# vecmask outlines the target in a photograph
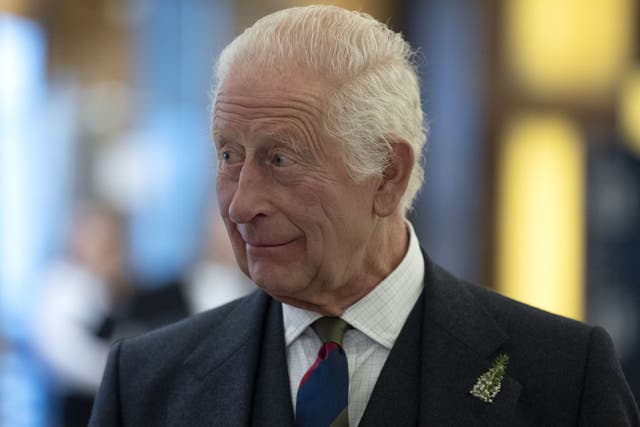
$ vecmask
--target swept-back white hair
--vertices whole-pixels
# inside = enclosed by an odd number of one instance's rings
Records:
[[[423,181],[424,172],[421,163],[421,155],[426,136],[420,99],[418,77],[413,62],[414,53],[403,37],[369,15],[332,6],[309,6],[285,9],[261,18],[228,45],[219,56],[216,68],[217,85],[214,90],[214,100],[220,86],[230,71],[295,68],[312,71],[331,84],[325,121],[327,132],[344,143],[347,166],[355,179],[382,174],[390,159],[391,151],[390,141],[399,138],[409,143],[413,149],[415,161],[407,189],[401,202],[404,213],[409,209]]]

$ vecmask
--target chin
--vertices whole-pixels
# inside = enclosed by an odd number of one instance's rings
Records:
[[[253,282],[271,296],[279,300],[297,295],[304,287],[300,286],[301,281],[295,280],[295,276],[288,271],[278,272],[279,271],[250,270],[250,277]]]
[[[285,296],[290,294],[295,291],[291,289],[291,287],[286,281],[280,280],[276,277],[266,277],[259,275],[252,275],[251,278],[254,283],[259,287],[269,294],[274,297],[281,296]]]

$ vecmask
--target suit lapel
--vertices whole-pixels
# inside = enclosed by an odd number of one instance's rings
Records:
[[[192,383],[187,392],[190,395],[179,398],[190,400],[189,413],[184,413],[184,425],[245,426],[254,422],[254,412],[263,417],[266,404],[279,425],[289,425],[284,420],[292,417],[282,334],[282,321],[277,312],[279,305],[261,291],[257,291],[238,305],[208,336],[192,353],[185,361],[185,369],[191,373]],[[270,393],[265,394],[267,382],[271,388]],[[265,366],[261,368],[262,361],[267,361]],[[264,348],[271,353],[262,352]]]
[[[255,386],[252,416],[252,424],[256,426],[272,425],[277,426],[294,426],[294,420],[286,356],[281,304],[272,299],[269,308],[264,326],[262,349]]]
[[[490,368],[495,357],[502,353],[508,353],[508,337],[497,325],[494,320],[464,287],[458,281],[425,257],[425,267],[424,318],[422,344],[422,352],[420,425],[511,425],[521,387],[517,381],[510,377],[508,368],[500,391],[491,404],[485,403],[469,393],[479,377]]]

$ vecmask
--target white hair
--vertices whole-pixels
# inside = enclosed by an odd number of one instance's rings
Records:
[[[312,71],[330,83],[333,90],[329,93],[325,121],[326,131],[344,144],[347,166],[354,179],[382,174],[391,157],[391,141],[399,138],[409,143],[414,153],[414,163],[407,189],[401,201],[401,207],[406,214],[423,182],[424,171],[421,164],[422,152],[426,139],[417,73],[413,63],[414,53],[403,37],[369,15],[332,6],[308,6],[285,9],[263,17],[230,43],[220,54],[216,68],[217,85],[214,90],[214,100],[220,86],[231,70],[280,69],[291,66]]]

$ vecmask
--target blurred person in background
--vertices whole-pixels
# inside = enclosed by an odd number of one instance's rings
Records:
[[[210,211],[202,238],[202,251],[192,268],[166,279],[162,282],[144,282],[134,277],[135,288],[126,310],[116,325],[114,335],[119,338],[138,335],[190,316],[224,304],[246,295],[256,287],[237,267],[226,231],[216,208]]]
[[[191,314],[199,313],[226,303],[246,295],[255,289],[255,285],[242,272],[236,264],[231,245],[223,222],[220,217],[217,207],[211,209],[208,218],[207,230],[202,257],[195,265],[186,282],[184,292],[187,303]]]
[[[134,278],[135,289],[131,297],[126,311],[120,319],[115,328],[115,336],[120,337],[134,336],[224,304],[247,294],[255,289],[255,285],[240,271],[235,263],[230,243],[216,206],[207,217],[207,223],[201,241],[202,248],[197,260],[192,266],[179,274],[168,278],[161,282],[147,282]]]
[[[62,411],[61,417],[63,426],[84,426],[88,422],[94,395],[98,387],[106,362],[115,322],[130,295],[130,288],[125,275],[125,256],[122,220],[118,214],[104,205],[91,202],[83,205],[78,209],[70,228],[67,253],[53,261],[45,273],[34,317],[34,343],[45,363],[50,369],[58,388]]]
[[[367,15],[325,5],[285,9],[262,18],[225,48],[218,61],[212,126],[218,154],[217,198],[239,267],[261,288],[249,296],[158,331],[114,345],[91,418],[91,425],[271,425],[275,426],[476,425],[640,425],[638,409],[621,370],[610,338],[602,328],[589,326],[536,309],[460,280],[438,266],[424,252],[406,215],[423,180],[420,158],[426,138],[413,52],[402,36]]]

